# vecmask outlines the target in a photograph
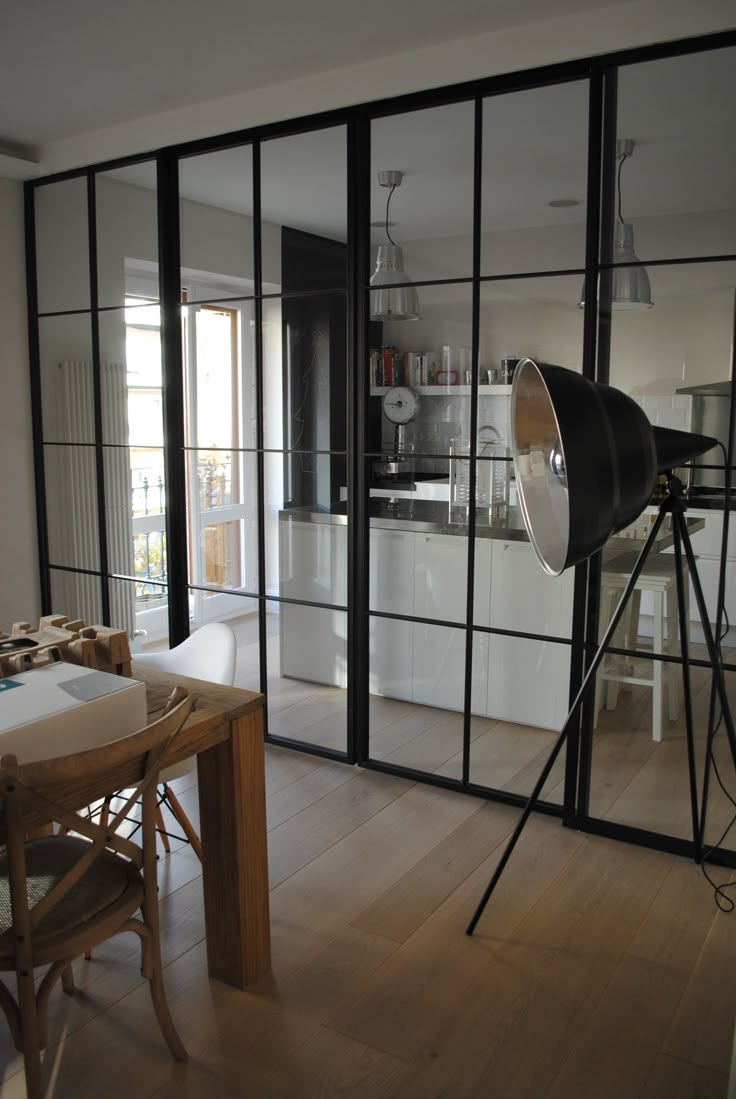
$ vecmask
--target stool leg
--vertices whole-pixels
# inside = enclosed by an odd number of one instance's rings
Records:
[[[658,742],[662,740],[663,672],[663,665],[661,661],[653,660],[652,679],[653,694],[652,705],[652,718],[653,740]],[[664,594],[661,590],[654,592],[653,653],[663,653],[663,616]]]
[[[678,625],[676,585],[674,581],[667,587],[667,655],[674,655],[677,649],[678,635]],[[676,720],[679,714],[680,702],[680,692],[678,670],[677,665],[667,665],[668,691],[668,716],[670,721]],[[688,580],[687,574],[685,571],[684,580],[685,592],[687,592]],[[688,612],[688,600],[685,596],[686,616]]]
[[[609,658],[604,658],[598,670],[596,677],[593,728],[597,727],[599,711],[604,703],[604,691],[607,691],[607,682],[602,678]],[[599,641],[610,619],[612,599],[612,589],[602,586],[600,601],[599,626]]]
[[[625,610],[613,636],[612,642],[615,647],[624,648],[629,647],[628,640],[631,630],[631,624],[634,607],[634,599],[637,593],[634,592]],[[616,709],[620,687],[619,679],[613,674],[611,679],[607,682],[606,697],[606,709],[611,710]],[[614,657],[615,665],[614,673],[617,668],[620,674],[627,675],[626,657]],[[613,598],[619,599],[622,594],[621,590],[617,590]]]

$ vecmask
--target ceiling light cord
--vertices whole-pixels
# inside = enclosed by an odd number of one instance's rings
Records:
[[[388,238],[392,245],[396,246],[395,242],[391,236],[389,230],[389,215],[390,203],[393,193],[396,188],[396,184],[391,186],[388,194],[386,207],[385,230]]]
[[[621,196],[621,171],[624,163],[629,154],[623,153],[620,160],[618,168],[617,184],[618,196],[618,219],[622,224],[624,220],[622,215]]]

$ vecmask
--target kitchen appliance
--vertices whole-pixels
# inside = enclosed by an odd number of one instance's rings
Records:
[[[392,450],[373,462],[372,467],[373,476],[378,479],[404,481],[411,480],[413,471],[412,455],[413,451],[413,444],[407,444],[405,436],[405,427],[417,414],[419,407],[419,397],[412,388],[401,386],[389,388],[383,399],[383,412],[389,422],[395,424],[394,442]]]
[[[730,380],[681,388],[675,392],[692,397],[690,431],[715,438],[727,449],[728,445],[731,389]],[[703,465],[724,465],[723,453],[718,446],[699,457],[691,469],[689,487],[704,495],[709,490],[723,490],[725,486],[724,470],[698,468]]]

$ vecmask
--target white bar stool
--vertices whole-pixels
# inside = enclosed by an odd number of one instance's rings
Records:
[[[651,592],[653,599],[653,653],[675,655],[678,638],[677,593],[674,555],[654,553],[645,563],[612,641],[615,648],[637,649],[637,642],[642,590]],[[648,677],[633,674],[633,668],[625,657],[610,655],[605,658],[597,677],[595,707],[596,719],[603,703],[609,711],[615,708],[621,683],[652,687],[652,737],[657,742],[662,740],[665,687],[669,720],[675,720],[679,712],[679,666],[652,659],[652,676]],[[628,553],[604,565],[601,578],[601,598],[600,619],[602,632],[610,619],[635,566],[638,554]],[[684,562],[686,620],[689,620],[689,587],[687,567]]]

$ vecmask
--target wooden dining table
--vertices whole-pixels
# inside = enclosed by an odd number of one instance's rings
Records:
[[[197,755],[204,909],[208,968],[210,976],[242,989],[270,971],[270,935],[263,724],[263,694],[171,674],[133,663],[132,677],[145,683],[148,724],[160,717],[172,690],[178,685],[196,698],[195,706],[176,738],[166,762],[172,764]],[[139,777],[135,762],[111,768],[84,782],[70,780],[54,787],[54,801],[79,811],[113,791],[133,786]],[[25,814],[28,835],[44,831],[50,823],[39,812]],[[4,837],[0,820],[0,844]]]
[[[160,716],[171,690],[180,685],[197,698],[195,707],[180,733],[166,765],[197,755],[204,908],[209,975],[242,989],[271,970],[263,718],[264,695],[243,689],[212,684],[132,663],[132,675],[146,684],[148,722]]]

